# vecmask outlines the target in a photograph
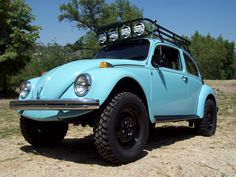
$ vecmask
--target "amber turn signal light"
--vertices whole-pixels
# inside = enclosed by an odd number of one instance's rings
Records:
[[[99,66],[101,68],[109,68],[113,67],[112,64],[111,64],[108,62],[101,62]]]

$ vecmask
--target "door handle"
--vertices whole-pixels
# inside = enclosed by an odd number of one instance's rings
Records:
[[[182,79],[185,83],[186,82],[188,81],[188,77],[184,76],[183,75]]]

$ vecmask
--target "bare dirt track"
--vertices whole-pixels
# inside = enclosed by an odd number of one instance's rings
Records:
[[[214,137],[204,137],[196,135],[186,122],[176,123],[160,124],[156,125],[156,129],[149,139],[149,141],[140,159],[135,162],[126,165],[114,166],[102,160],[96,152],[93,144],[92,129],[88,127],[84,128],[75,126],[71,126],[69,131],[63,143],[59,146],[43,148],[34,148],[27,143],[20,134],[18,127],[18,115],[13,111],[7,110],[7,104],[9,100],[0,100],[0,176],[7,176],[11,177],[16,176],[29,177],[45,176],[56,177],[75,176],[92,177],[96,176],[123,177],[130,176],[128,177],[177,176],[219,176],[223,177],[230,176],[236,176],[236,85],[236,81],[207,81],[210,85],[214,87],[217,93],[218,104],[219,108],[217,131]]]

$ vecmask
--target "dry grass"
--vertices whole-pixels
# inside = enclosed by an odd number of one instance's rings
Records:
[[[16,136],[20,135],[19,124],[19,115],[14,111],[8,109],[8,106],[9,100],[0,100],[0,134],[0,139],[3,138],[7,138],[11,136],[16,135]]]
[[[218,80],[214,81],[210,80],[208,80],[205,82],[214,88],[216,92],[218,105],[219,109],[218,115],[222,116],[235,115],[236,115],[236,80],[228,80],[224,81]]]

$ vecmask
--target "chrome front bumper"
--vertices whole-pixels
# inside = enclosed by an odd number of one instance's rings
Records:
[[[10,109],[19,110],[92,110],[99,109],[99,100],[95,99],[90,99],[82,98],[84,99],[62,100],[18,100],[10,101],[9,106]]]

